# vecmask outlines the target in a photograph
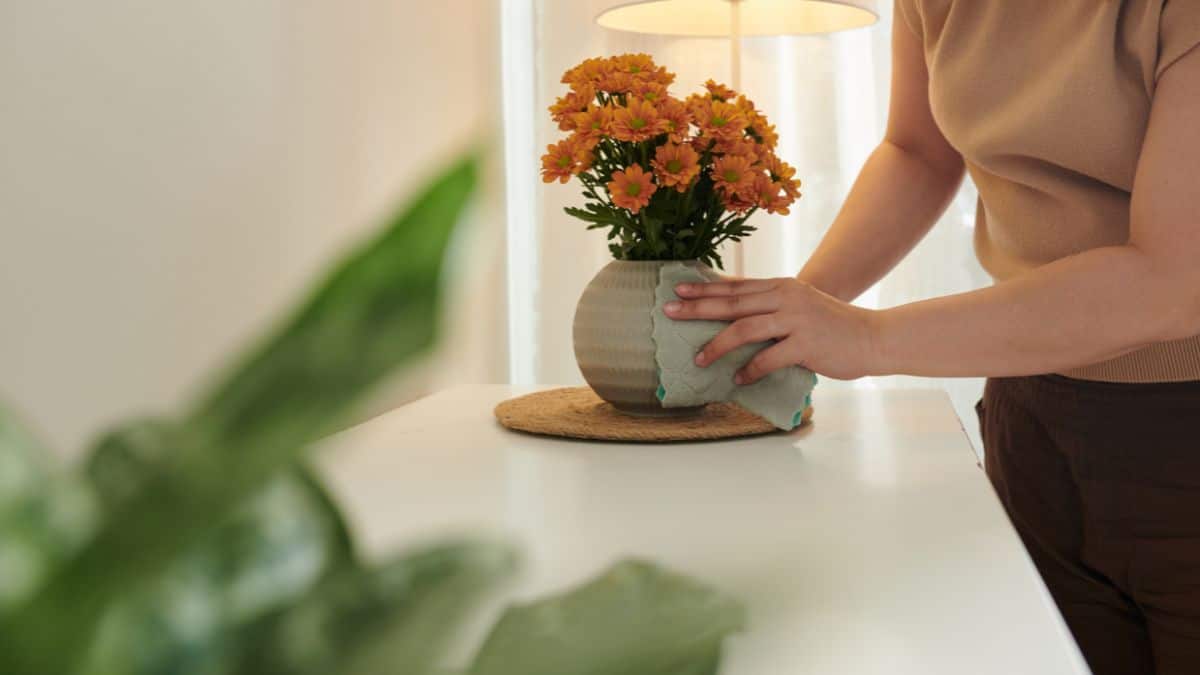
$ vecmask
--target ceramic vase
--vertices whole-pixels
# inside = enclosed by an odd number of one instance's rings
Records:
[[[603,399],[627,414],[646,416],[687,416],[696,414],[704,408],[663,408],[657,395],[659,383],[652,332],[652,310],[655,305],[655,290],[659,282],[659,270],[667,261],[630,261],[614,260],[598,272],[582,293],[575,312],[573,328],[574,351],[578,365],[589,386]]]

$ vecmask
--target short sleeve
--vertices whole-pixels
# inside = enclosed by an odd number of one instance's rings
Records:
[[[898,18],[904,22],[915,35],[923,41],[923,24],[918,5],[921,0],[895,0],[894,7],[894,17]]]
[[[1200,44],[1200,0],[1165,0],[1160,18],[1158,60],[1155,72],[1155,80],[1159,79],[1169,67],[1186,55]],[[898,0],[899,4],[904,4],[903,0]]]

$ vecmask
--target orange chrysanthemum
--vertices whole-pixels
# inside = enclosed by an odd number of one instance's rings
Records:
[[[591,147],[576,134],[568,138],[547,146],[547,153],[542,156],[542,177],[544,182],[549,183],[557,180],[561,183],[567,183],[571,177],[589,169],[592,161]]]
[[[753,168],[753,161],[748,157],[736,155],[725,155],[714,160],[711,171],[711,175],[715,187],[727,196],[752,196],[754,187],[756,173]]]
[[[665,127],[665,121],[659,115],[654,105],[633,98],[626,106],[615,108],[611,128],[611,135],[620,141],[639,142],[648,140],[662,133]]]
[[[749,99],[744,95],[738,95],[736,99],[732,99],[733,104],[748,115],[754,114],[758,112],[756,106],[753,101]]]
[[[658,67],[650,55],[642,53],[635,54],[627,54],[614,57],[614,65],[616,70],[636,76],[642,76],[656,72]]]
[[[597,88],[601,91],[611,94],[624,94],[632,91],[636,83],[636,81],[633,76],[625,72],[614,70],[606,75],[597,83]]]
[[[624,208],[635,214],[649,204],[651,196],[655,193],[657,187],[652,180],[651,174],[645,172],[639,165],[635,164],[623,171],[613,172],[612,181],[607,184],[607,188],[614,204],[619,207]]]
[[[752,194],[748,195],[721,193],[723,206],[727,210],[736,212],[740,214],[744,214],[750,210],[757,207],[758,203]]]
[[[683,143],[689,138],[691,118],[684,103],[676,99],[669,97],[658,105],[659,116],[664,120],[664,130],[668,135],[669,140],[676,143]]]
[[[595,99],[595,89],[590,85],[583,85],[578,90],[574,90],[559,98],[549,109],[552,118],[558,125],[561,131],[570,131],[574,129],[573,115],[586,110]]]
[[[780,183],[772,181],[767,174],[756,174],[755,185],[755,193],[757,200],[757,206],[765,209],[768,213],[786,215],[790,213],[789,207],[795,201],[792,197],[783,191]]]
[[[573,116],[573,126],[579,138],[593,146],[609,133],[613,117],[613,110],[611,106],[599,106],[592,104],[585,112],[577,113]]]
[[[685,192],[700,171],[699,156],[689,145],[667,143],[657,149],[652,165],[658,183],[664,187],[674,187],[681,192]]]
[[[696,124],[701,128],[702,133],[718,140],[733,140],[741,138],[746,127],[747,121],[744,113],[734,105],[714,100],[694,111]]]
[[[764,165],[772,180],[779,183],[786,194],[793,199],[799,198],[801,182],[795,178],[796,170],[771,152],[764,160]]]
[[[644,101],[657,105],[666,100],[667,96],[667,90],[665,86],[657,82],[640,80],[635,82],[631,91],[631,95]]]
[[[589,58],[577,66],[569,70],[563,75],[562,82],[577,90],[586,85],[595,86],[614,70],[612,59],[602,58]]]
[[[722,84],[716,82],[712,79],[708,79],[704,85],[712,99],[720,101],[727,101],[733,99],[737,96],[737,92]]]
[[[773,150],[777,146],[779,138],[775,126],[768,123],[765,117],[760,116],[756,116],[750,123],[748,130],[752,137],[761,145],[769,150]]]
[[[746,157],[753,163],[759,162],[761,156],[760,149],[753,141],[743,138],[732,140],[718,140],[711,148],[712,152],[722,155],[733,155]]]

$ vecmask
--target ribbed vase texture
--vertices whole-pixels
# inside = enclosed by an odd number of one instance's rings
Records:
[[[607,264],[586,287],[578,303],[574,319],[573,334],[575,355],[584,379],[599,396],[624,412],[642,415],[693,415],[698,409],[664,409],[655,394],[659,384],[655,355],[651,317],[662,261],[616,261]]]

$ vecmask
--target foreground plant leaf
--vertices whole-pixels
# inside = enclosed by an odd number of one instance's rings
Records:
[[[69,474],[53,474],[50,454],[13,412],[0,405],[0,618],[30,596],[44,580],[92,534],[96,525],[96,503],[86,483]]]
[[[379,675],[389,673],[421,675],[432,670],[463,619],[485,591],[514,570],[515,557],[510,547],[478,541],[447,544],[415,553],[375,569],[359,570],[348,568],[322,585],[317,592],[263,625],[238,672],[242,675]]]
[[[32,433],[13,411],[0,404],[0,517],[4,516],[7,510],[35,495],[50,476],[49,458],[48,454]]]
[[[172,451],[160,461],[142,487],[110,512],[100,532],[23,607],[0,625],[0,672],[15,675],[71,672],[106,608],[113,601],[161,574],[191,543],[213,531],[249,496],[280,468],[290,465],[311,440],[336,430],[366,391],[430,346],[434,339],[443,253],[476,182],[476,161],[472,156],[443,175],[379,235],[346,258],[279,330],[262,344],[180,420]]]
[[[318,483],[302,465],[279,472],[214,532],[197,540],[154,582],[121,598],[105,613],[96,642],[87,657],[83,674],[125,673],[131,675],[207,675],[224,671],[246,647],[248,627],[267,614],[296,602],[324,577],[355,562],[345,523]],[[109,510],[135,494],[162,455],[173,447],[174,427],[166,421],[150,419],[129,423],[106,435],[88,457],[86,471]]]
[[[715,673],[723,637],[744,627],[744,610],[737,601],[699,582],[644,561],[631,560],[617,564],[600,577],[568,593],[507,610],[488,637],[469,672],[473,675],[695,675]]]

